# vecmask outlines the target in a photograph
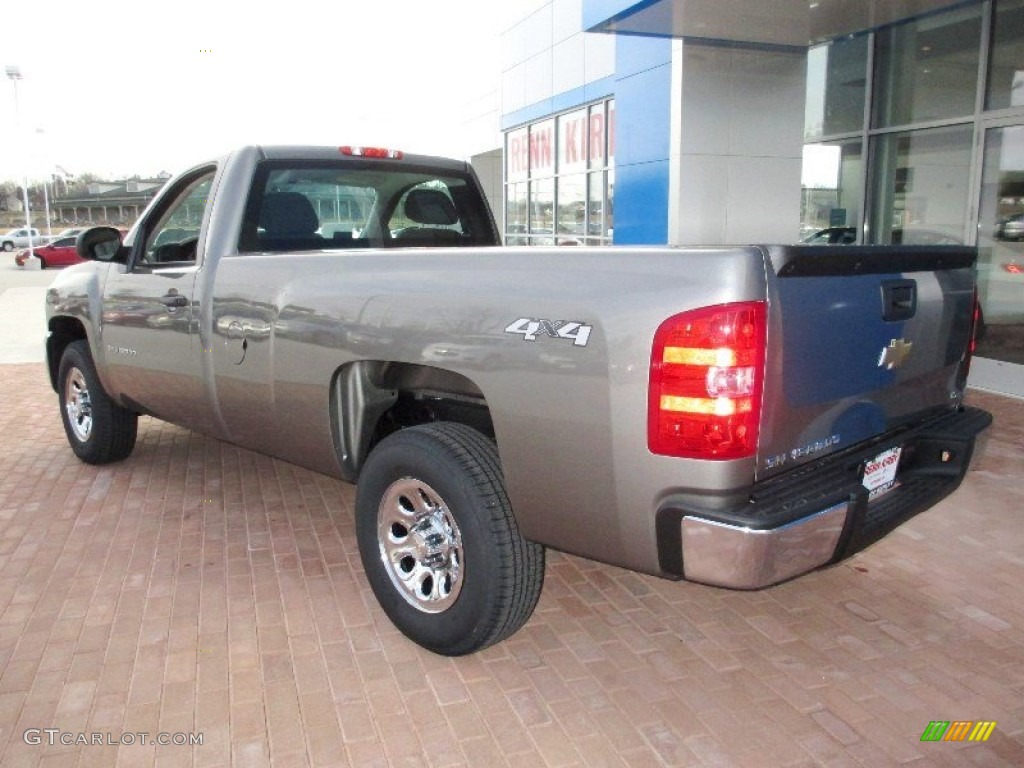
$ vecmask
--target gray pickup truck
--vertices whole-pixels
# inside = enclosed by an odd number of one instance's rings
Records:
[[[5,251],[9,252],[19,248],[36,248],[41,247],[50,242],[50,238],[43,235],[37,229],[21,228],[10,230],[0,236],[0,246]]]
[[[98,464],[126,459],[134,448],[138,414],[151,415],[357,484],[356,532],[367,579],[387,616],[412,640],[441,654],[462,655],[500,641],[527,622],[542,590],[545,546],[655,575],[735,588],[762,588],[839,560],[868,545],[958,488],[990,414],[963,404],[976,310],[974,250],[960,247],[757,246],[690,248],[503,248],[476,178],[467,164],[376,149],[249,147],[189,170],[169,183],[126,237],[106,227],[82,232],[76,245],[87,262],[62,272],[47,293],[49,371],[71,447],[82,460]]]

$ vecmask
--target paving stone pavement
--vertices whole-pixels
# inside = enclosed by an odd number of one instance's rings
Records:
[[[138,446],[129,461],[99,469],[79,463],[68,450],[42,364],[0,365],[0,612],[0,766],[531,766],[1021,766],[1024,754],[1024,402],[973,392],[968,399],[994,410],[997,420],[984,458],[957,494],[846,563],[765,591],[737,592],[662,580],[550,552],[545,588],[535,615],[523,630],[499,646],[460,660],[434,656],[403,639],[377,608],[360,568],[352,515],[354,488],[341,482],[150,419],[142,419]],[[992,720],[997,726],[986,744],[920,742],[932,720]],[[149,744],[159,734],[202,734],[202,745]],[[79,738],[135,743],[75,744]]]

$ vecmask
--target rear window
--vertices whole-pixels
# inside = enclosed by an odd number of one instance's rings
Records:
[[[412,247],[497,245],[497,239],[492,222],[470,175],[438,174],[435,169],[412,167],[398,169],[374,162],[348,161],[326,164],[273,161],[262,164],[256,172],[239,241],[239,252],[269,252],[374,247]]]

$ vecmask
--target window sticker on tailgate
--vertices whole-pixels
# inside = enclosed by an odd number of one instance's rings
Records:
[[[869,492],[869,501],[881,496],[897,486],[896,476],[902,448],[896,447],[885,451],[868,461],[865,467],[862,484]]]

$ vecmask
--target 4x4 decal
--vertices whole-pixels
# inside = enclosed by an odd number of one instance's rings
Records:
[[[520,335],[527,341],[535,341],[542,335],[552,338],[568,339],[573,341],[574,345],[582,347],[587,345],[593,326],[576,321],[551,320],[528,318],[519,318],[505,328],[505,333]]]

